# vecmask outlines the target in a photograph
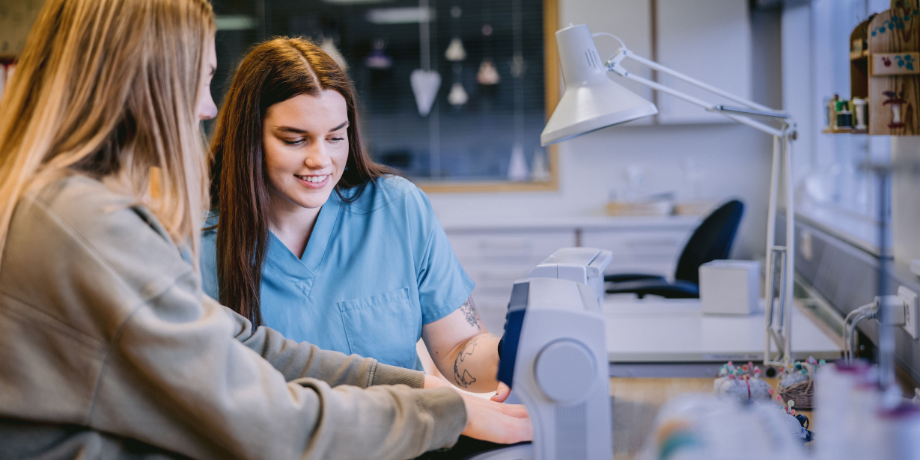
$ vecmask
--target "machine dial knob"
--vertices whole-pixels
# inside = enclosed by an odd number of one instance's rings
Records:
[[[536,380],[542,392],[555,401],[563,403],[574,403],[584,399],[593,383],[596,376],[596,368],[593,355],[586,347],[579,342],[569,339],[563,339],[553,342],[544,347],[540,352],[535,363],[535,374]]]

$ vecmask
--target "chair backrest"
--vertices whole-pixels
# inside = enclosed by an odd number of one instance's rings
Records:
[[[710,261],[728,258],[744,209],[743,203],[737,200],[732,200],[724,204],[707,216],[691,236],[683,250],[677,264],[675,275],[675,279],[699,284],[699,266]]]

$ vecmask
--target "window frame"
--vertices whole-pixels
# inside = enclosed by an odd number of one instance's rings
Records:
[[[413,179],[414,183],[426,193],[472,193],[495,192],[536,192],[559,191],[559,164],[558,143],[546,147],[547,165],[550,177],[548,181],[534,182],[518,182],[503,180],[481,181],[436,181],[421,179]],[[558,52],[554,35],[559,28],[559,0],[543,0],[544,67],[545,79],[545,120],[549,119],[560,99],[562,86]]]

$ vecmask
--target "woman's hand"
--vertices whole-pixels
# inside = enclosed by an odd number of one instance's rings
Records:
[[[511,444],[519,442],[532,440],[532,425],[524,405],[501,404],[509,396],[510,390],[505,384],[499,383],[498,390],[491,400],[457,391],[464,400],[468,419],[466,427],[462,434],[474,438],[504,444]],[[425,374],[423,388],[449,387],[457,390],[453,385],[441,378]]]
[[[511,390],[507,385],[502,382],[499,382],[496,392],[496,394],[491,397],[490,400],[495,402],[502,403],[507,399],[510,394]]]
[[[491,442],[505,444],[512,444],[524,441],[530,441],[533,437],[532,424],[524,405],[503,404],[462,393],[460,394],[465,403],[467,414],[467,426],[461,434],[474,438]]]

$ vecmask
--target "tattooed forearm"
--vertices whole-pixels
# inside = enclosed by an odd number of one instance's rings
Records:
[[[476,382],[477,379],[468,372],[466,359],[472,356],[476,347],[479,338],[477,337],[468,342],[460,351],[454,363],[454,379],[457,385],[463,388],[467,388],[471,385]],[[461,371],[461,365],[463,369]]]
[[[477,330],[481,332],[482,328],[480,324],[481,320],[475,307],[471,296],[458,308],[463,312],[465,316],[466,321],[472,326],[477,328]]]

